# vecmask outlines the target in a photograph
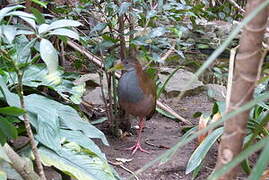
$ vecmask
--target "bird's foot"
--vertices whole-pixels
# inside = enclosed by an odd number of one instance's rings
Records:
[[[140,142],[137,142],[135,145],[129,148],[124,149],[127,150],[132,150],[132,155],[134,155],[137,150],[140,150],[141,152],[150,153],[150,152],[142,148]]]

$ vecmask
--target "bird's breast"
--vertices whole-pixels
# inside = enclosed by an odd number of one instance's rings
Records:
[[[143,90],[140,86],[139,84],[139,80],[137,76],[135,69],[134,71],[132,71],[124,73],[120,79],[119,83],[118,92],[120,101],[123,101],[131,103],[137,103],[143,100],[145,95],[144,94]]]

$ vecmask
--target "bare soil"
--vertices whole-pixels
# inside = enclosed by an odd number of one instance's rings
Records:
[[[149,162],[153,160],[165,152],[167,148],[171,147],[177,143],[183,134],[181,131],[183,123],[172,120],[163,116],[156,112],[155,115],[148,121],[146,121],[144,130],[142,134],[143,139],[142,142],[142,147],[152,152],[149,154],[137,151],[132,158],[130,151],[125,151],[124,148],[130,147],[135,143],[137,135],[127,136],[122,139],[118,139],[109,135],[107,135],[110,145],[109,147],[105,146],[98,142],[99,146],[106,155],[109,161],[116,163],[116,158],[132,159],[131,161],[123,163],[123,166],[134,172]],[[191,174],[186,175],[185,171],[187,163],[192,153],[197,146],[197,142],[193,141],[182,148],[177,152],[173,158],[166,163],[161,165],[157,163],[152,167],[137,176],[141,180],[189,180],[193,178]],[[196,112],[210,112],[213,104],[206,95],[206,91],[196,95],[185,97],[182,99],[174,98],[165,100],[165,102],[182,116],[196,124],[198,123],[198,119],[193,118],[193,114]],[[212,171],[216,162],[217,150],[216,146],[211,149],[204,163],[200,173],[196,179],[201,180],[205,179]],[[126,178],[132,174],[120,166],[113,165],[115,169],[121,177]],[[137,124],[137,120],[132,120],[132,123]],[[100,127],[103,131],[102,127]]]

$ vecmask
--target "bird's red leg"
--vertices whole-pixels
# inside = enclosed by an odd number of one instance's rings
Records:
[[[145,150],[141,147],[141,142],[140,144],[141,138],[142,129],[144,128],[144,120],[145,120],[144,118],[140,118],[139,127],[139,129],[137,141],[135,145],[129,148],[126,149],[128,150],[132,150],[132,155],[136,153],[135,152],[139,149],[141,152],[150,153],[149,151]]]

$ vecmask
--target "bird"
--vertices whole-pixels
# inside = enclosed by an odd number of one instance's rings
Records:
[[[145,72],[136,57],[131,56],[122,60],[121,64],[122,64],[125,72],[122,75],[119,80],[118,87],[118,96],[120,107],[128,113],[139,118],[139,123],[138,136],[135,145],[126,150],[132,150],[132,154],[133,156],[138,149],[142,152],[151,153],[141,147],[141,135],[144,125],[145,119],[150,119],[154,113],[156,106],[156,84],[152,78]]]

